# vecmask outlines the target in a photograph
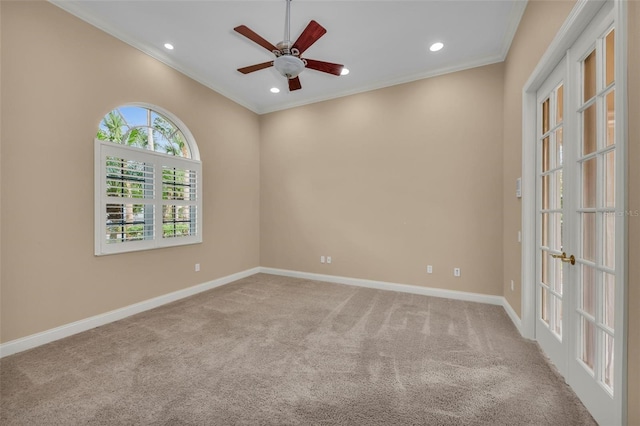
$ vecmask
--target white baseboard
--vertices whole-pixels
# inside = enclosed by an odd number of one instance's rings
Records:
[[[264,267],[260,267],[260,272],[275,275],[314,280],[378,289],[382,290],[395,291],[458,300],[475,302],[502,306],[520,334],[522,335],[521,324],[521,320],[504,297],[482,294],[450,290],[395,283],[345,277],[288,270]]]
[[[514,324],[521,336],[523,335],[522,330],[522,325],[521,320],[507,300],[506,298],[503,298],[503,307],[510,318]]]
[[[260,272],[269,274],[321,281],[343,284],[382,290],[394,291],[436,297],[504,306],[503,296],[498,296],[442,289],[403,284],[345,277],[287,270],[264,267],[260,267]]]
[[[343,284],[389,291],[394,291],[436,297],[502,306],[521,334],[521,320],[503,296],[497,296],[395,283],[287,270],[264,267],[257,267],[194,286],[98,315],[15,340],[0,344],[0,358],[26,350],[119,320],[202,292],[221,286],[258,273],[262,273]]]
[[[404,293],[420,294],[424,296],[441,297],[447,299],[463,300],[469,302],[476,302],[502,306],[520,334],[522,336],[522,322],[507,300],[501,296],[492,296],[487,294],[471,293],[463,291],[445,290],[440,288],[424,287],[406,284],[400,284],[383,281],[376,281],[330,275],[319,274],[281,269],[261,267],[260,272],[273,275],[281,275],[286,277],[301,278],[310,280],[325,281],[333,283],[351,285],[361,287],[373,288],[380,290],[398,291]]]
[[[0,358],[26,350],[88,330],[170,303],[241,279],[259,273],[261,268],[257,267],[187,288],[147,300],[102,314],[81,320],[22,338],[0,344]]]

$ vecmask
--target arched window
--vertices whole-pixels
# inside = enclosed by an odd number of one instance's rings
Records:
[[[191,134],[181,121],[168,112],[152,106],[126,105],[112,110],[100,122],[95,141],[95,255],[101,255],[197,243],[202,242],[201,199],[201,166],[198,149]]]

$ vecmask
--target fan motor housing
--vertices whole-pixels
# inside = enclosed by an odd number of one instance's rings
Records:
[[[275,57],[277,57],[285,55],[290,55],[299,56],[300,54],[299,50],[298,49],[293,47],[293,43],[289,41],[281,41],[276,45],[277,49],[272,52],[277,56]]]

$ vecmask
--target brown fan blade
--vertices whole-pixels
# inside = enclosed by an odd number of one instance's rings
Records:
[[[328,31],[324,28],[314,20],[312,20],[305,29],[294,44],[292,47],[298,49],[300,55],[305,51]]]
[[[278,50],[277,47],[272,44],[250,29],[246,25],[242,25],[233,29],[237,32],[270,51]]]
[[[273,66],[273,61],[263,63],[245,67],[238,69],[238,71],[244,74],[247,74],[253,72]]]
[[[294,77],[296,78],[290,79],[288,81],[289,87],[289,91],[292,91],[301,89],[301,83],[299,77]]]
[[[327,62],[314,60],[305,58],[304,61],[306,61],[306,68],[312,69],[323,72],[335,75],[340,76],[344,66],[340,64],[331,63]]]

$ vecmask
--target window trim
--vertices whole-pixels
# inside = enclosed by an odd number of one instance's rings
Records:
[[[180,120],[164,109],[146,104],[130,103],[116,108],[134,106],[153,110],[163,115],[173,123],[184,135],[192,158],[177,157],[154,151],[124,145],[114,142],[94,139],[94,250],[96,256],[107,255],[202,243],[202,224],[203,220],[202,199],[202,164],[199,158],[199,152],[192,135]],[[105,227],[107,218],[106,205],[115,201],[122,201],[107,196],[106,161],[106,156],[119,156],[128,160],[138,161],[153,164],[154,170],[154,197],[147,199],[135,199],[136,203],[143,204],[150,204],[154,206],[154,219],[153,223],[154,237],[148,240],[128,241],[124,244],[107,244],[105,238]],[[195,235],[168,238],[162,238],[163,232],[162,206],[171,203],[162,198],[162,166],[185,168],[196,172],[196,199],[184,203],[195,206],[196,230]]]

